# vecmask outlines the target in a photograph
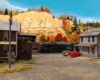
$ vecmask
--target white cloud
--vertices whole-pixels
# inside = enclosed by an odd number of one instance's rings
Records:
[[[28,9],[26,8],[22,8],[18,6],[14,6],[10,4],[7,0],[0,0],[0,4],[4,5],[8,7],[11,7],[12,8],[21,10],[26,11]]]

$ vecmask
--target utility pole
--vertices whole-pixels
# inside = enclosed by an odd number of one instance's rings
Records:
[[[11,31],[12,19],[12,12],[11,10],[10,16],[9,23],[10,21],[9,32],[9,69],[11,69]]]

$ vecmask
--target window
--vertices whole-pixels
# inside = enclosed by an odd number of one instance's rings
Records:
[[[90,42],[90,37],[88,37],[88,42]]]
[[[7,54],[8,48],[8,46],[7,45],[3,45],[3,54]]]
[[[81,37],[81,42],[83,42],[83,37]]]
[[[94,36],[92,36],[92,42],[94,42]]]
[[[88,55],[89,53],[89,46],[88,48]]]
[[[26,50],[22,50],[22,54],[27,54],[29,52]]]
[[[8,31],[4,31],[4,40],[8,40]]]

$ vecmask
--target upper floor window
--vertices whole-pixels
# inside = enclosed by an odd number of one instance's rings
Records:
[[[4,31],[4,40],[8,40],[8,31]]]
[[[88,37],[88,42],[90,42],[90,37]]]
[[[92,42],[96,41],[95,40],[93,35],[92,38]]]
[[[83,42],[83,37],[81,37],[81,42]]]

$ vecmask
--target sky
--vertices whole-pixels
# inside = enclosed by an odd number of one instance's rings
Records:
[[[81,22],[86,23],[88,19],[90,21],[88,22],[96,21],[94,22],[99,21],[100,23],[100,0],[0,0],[0,7],[4,7],[9,8],[14,10],[18,9],[16,10],[22,11],[26,11],[29,9],[27,8],[32,8],[34,5],[34,9],[37,9],[38,4],[41,6],[45,7],[46,5],[48,9],[50,6],[50,11],[51,11],[50,13],[56,17],[58,17],[60,13],[64,14],[65,12],[67,15],[71,15],[76,16],[77,20],[77,23],[80,18]]]

